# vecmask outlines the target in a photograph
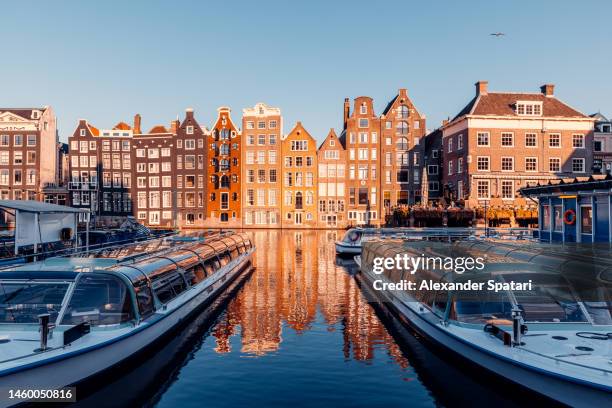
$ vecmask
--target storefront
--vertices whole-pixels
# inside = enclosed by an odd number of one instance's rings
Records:
[[[572,179],[555,180],[548,183],[529,186],[521,189],[522,196],[539,201],[539,221],[538,226],[540,240],[550,242],[612,242],[612,225],[610,221],[612,208],[612,177],[608,175],[593,175],[595,176]]]

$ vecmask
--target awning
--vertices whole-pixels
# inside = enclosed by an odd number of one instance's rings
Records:
[[[17,210],[21,212],[38,213],[90,213],[89,209],[83,208],[77,208],[30,200],[0,200],[0,208]]]

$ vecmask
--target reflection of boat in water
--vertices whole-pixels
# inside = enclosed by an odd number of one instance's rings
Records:
[[[184,322],[190,315],[215,299],[227,286],[251,266],[251,259],[254,249],[247,234],[233,234],[210,239],[206,241],[175,245],[143,255],[128,254],[125,258],[109,257],[107,252],[101,251],[97,257],[81,258],[57,258],[13,268],[0,272],[0,323],[0,387],[17,389],[26,388],[55,389],[78,383],[126,361]]]
[[[610,346],[612,327],[611,276],[612,264],[604,261],[590,263],[543,253],[530,252],[530,263],[524,262],[525,251],[505,249],[501,255],[491,243],[458,242],[454,244],[380,241],[368,242],[364,247],[360,278],[363,289],[395,311],[402,322],[433,343],[475,365],[495,373],[503,378],[554,400],[574,406],[609,406],[612,402],[612,367],[610,363]],[[405,253],[412,257],[476,257],[488,255],[484,271],[459,274],[449,271],[422,268],[411,274],[395,267],[375,275],[372,270],[374,257],[392,257]],[[447,285],[436,290],[374,290],[382,283],[403,282],[413,282],[418,288],[425,282]],[[506,288],[498,292],[485,290],[489,279],[496,283],[532,283],[531,289],[514,290]],[[462,290],[460,284],[486,283],[483,290]],[[572,264],[572,269],[548,268],[546,265]]]

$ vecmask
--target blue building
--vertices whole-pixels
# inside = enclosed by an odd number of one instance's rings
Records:
[[[594,175],[590,177],[579,177],[575,179],[566,179],[552,180],[545,184],[529,185],[521,190],[522,196],[539,202],[539,236],[542,241],[551,242],[580,242],[584,243],[601,242],[612,242],[612,213],[612,177],[609,173],[605,175]]]

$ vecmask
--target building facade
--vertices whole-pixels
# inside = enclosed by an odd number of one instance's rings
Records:
[[[282,226],[288,228],[313,228],[317,226],[317,206],[316,201],[317,187],[317,147],[315,139],[310,135],[299,121],[282,142],[283,172],[283,181]]]
[[[593,148],[594,157],[593,162],[593,169],[594,173],[604,174],[612,172],[612,121],[607,118],[600,113],[591,116],[596,120],[595,124]]]
[[[436,205],[443,204],[442,199],[442,170],[443,166],[442,155],[442,133],[441,129],[437,129],[425,136],[423,141],[424,155],[424,168],[422,184],[424,189],[426,188],[426,196],[422,200],[423,204],[432,205]]]
[[[380,118],[374,113],[373,101],[371,97],[362,96],[355,99],[353,109],[351,113],[349,100],[345,98],[344,107],[344,129],[340,137],[342,143],[347,153],[347,166],[348,170],[347,187],[347,216],[349,225],[379,225],[383,222],[379,199],[380,195],[380,185],[379,181],[380,169],[379,155],[380,151]]]
[[[482,81],[476,83],[476,95],[462,111],[441,130],[444,154],[443,184],[451,200],[463,202],[471,208],[485,205],[514,206],[527,205],[526,200],[518,196],[518,190],[527,184],[556,178],[583,176],[590,173],[593,162],[593,119],[572,108],[554,96],[554,86],[549,84],[542,86],[540,93],[488,92],[488,82]]]
[[[346,152],[334,130],[331,129],[326,138],[320,146],[317,152],[318,168],[317,180],[318,198],[318,226],[322,228],[344,228],[347,224],[346,201]]]
[[[419,113],[412,102],[408,97],[406,89],[399,89],[398,93],[388,104],[381,116],[381,169],[382,209],[388,214],[392,207],[399,205],[411,205],[421,203],[421,188],[422,182],[421,177],[423,169],[423,147],[421,143],[426,131],[426,124],[425,117]]]
[[[281,223],[281,201],[282,183],[281,174],[282,168],[281,163],[282,118],[280,109],[271,107],[263,103],[258,103],[254,107],[243,109],[242,127],[243,131],[242,162],[242,194],[243,226],[247,227],[268,228],[279,228]]]
[[[177,186],[169,193],[165,189],[162,194],[170,194],[170,198],[162,197],[163,204],[169,201],[171,207],[175,209],[175,217],[178,227],[201,228],[205,226],[205,220],[207,200],[206,182],[207,178],[207,155],[209,150],[204,147],[208,133],[206,129],[201,128],[194,116],[193,109],[188,108],[183,123],[177,123],[176,139],[174,149],[177,155],[172,157],[176,165],[170,168],[176,172],[175,180]]]
[[[41,108],[0,108],[0,199],[31,200],[43,200],[43,188],[47,185],[56,184],[57,160],[56,148],[58,143],[55,114],[51,107],[46,106]]]
[[[219,107],[217,118],[207,138],[208,171],[207,186],[208,200],[206,210],[207,218],[205,222],[207,226],[224,227],[241,227],[241,221],[241,135],[239,130],[234,124],[231,118],[229,107]]]

